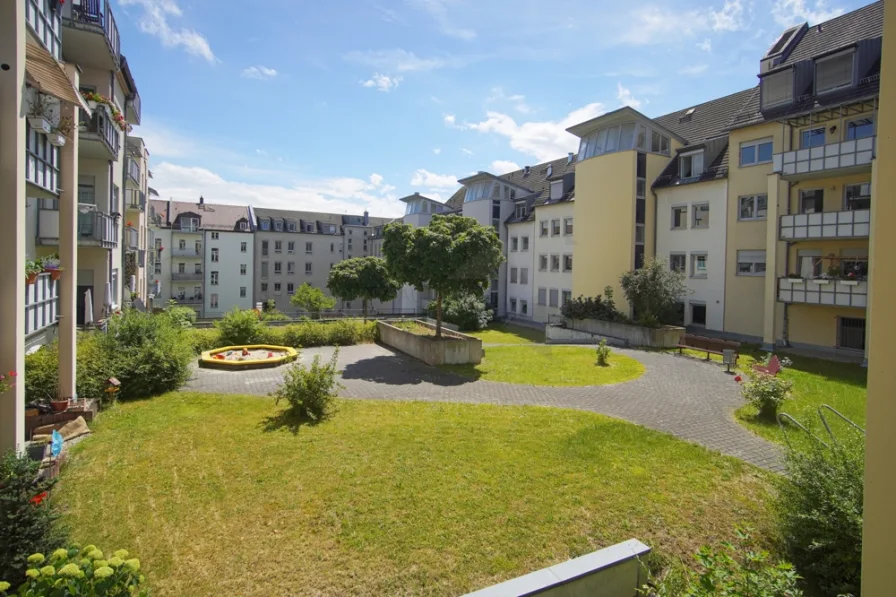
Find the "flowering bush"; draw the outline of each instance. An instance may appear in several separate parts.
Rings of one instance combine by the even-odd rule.
[[[771,374],[751,370],[745,371],[746,381],[741,375],[735,376],[735,381],[742,384],[741,392],[745,400],[758,409],[759,419],[774,421],[777,415],[778,409],[786,400],[790,398],[793,382]],[[791,363],[789,359],[783,358],[780,362],[782,370]],[[769,359],[767,357],[763,363],[767,365]]]
[[[15,378],[18,374],[14,371],[10,371],[6,374],[0,374],[0,396],[12,388],[15,384]]]
[[[140,574],[140,561],[130,557],[126,550],[118,550],[107,560],[103,553],[92,544],[82,549],[76,547],[55,549],[48,558],[42,553],[34,553],[27,558],[28,568],[25,572],[25,581],[18,589],[18,593],[7,593],[12,586],[7,582],[0,582],[0,596],[15,595],[22,597],[40,597],[50,595],[91,595],[107,597],[142,596],[148,595],[144,585],[144,576]]]
[[[81,92],[85,100],[90,101],[105,105],[109,110],[112,120],[118,125],[121,130],[130,131],[131,127],[111,99],[96,92]]]

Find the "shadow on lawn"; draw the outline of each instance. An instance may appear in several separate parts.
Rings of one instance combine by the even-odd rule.
[[[379,356],[347,364],[342,372],[342,379],[347,380],[356,379],[391,385],[414,385],[422,383],[429,383],[440,386],[456,386],[468,383],[476,378],[465,376],[454,375],[444,372],[437,368],[403,355],[394,355],[390,356]]]
[[[285,429],[294,435],[297,435],[303,426],[311,427],[317,425],[322,420],[315,420],[301,414],[296,413],[290,409],[284,409],[277,414],[265,418],[258,424],[264,432],[273,432]]]

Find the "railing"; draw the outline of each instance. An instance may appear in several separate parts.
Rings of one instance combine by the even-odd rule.
[[[129,180],[138,185],[139,185],[140,181],[140,167],[134,158],[127,158],[127,173]]]
[[[58,295],[58,283],[52,280],[50,273],[41,273],[33,285],[26,285],[25,310],[25,332],[26,336],[42,330],[57,323]]]
[[[60,34],[61,24],[60,11],[52,10],[49,5],[49,0],[25,0],[26,21],[37,37],[57,60],[61,60],[61,38]]]
[[[128,250],[135,250],[139,249],[139,231],[132,227],[126,227],[124,231],[125,242]]]
[[[203,279],[203,271],[194,271],[192,272],[180,272],[172,273],[171,276],[172,281],[184,281],[199,280]]]
[[[118,226],[115,218],[106,213],[92,209],[93,206],[80,205],[77,220],[79,241],[96,241],[102,246],[108,248],[115,248],[118,244]]]
[[[73,0],[71,15],[72,20],[79,23],[98,26],[103,30],[108,47],[117,63],[120,59],[120,41],[119,32],[108,0],[86,0],[81,0],[76,5]]]
[[[780,217],[780,240],[788,240],[822,239],[835,238],[867,238],[870,233],[870,210],[854,210],[848,211],[785,215]]]
[[[104,144],[109,151],[114,157],[113,159],[117,161],[120,144],[120,134],[117,127],[105,113],[104,108],[98,108],[92,117],[87,117],[86,113],[82,110],[79,117],[81,128],[81,134],[86,133],[96,135]]]
[[[126,195],[127,199],[126,204],[127,208],[141,211],[145,210],[146,201],[145,197],[145,193],[136,189],[126,189]]]
[[[867,305],[867,280],[829,279],[778,278],[778,300],[785,303],[796,303],[865,308]]]
[[[201,294],[197,295],[188,297],[183,295],[176,296],[172,296],[171,299],[176,301],[180,304],[201,304],[203,300],[203,296]]]
[[[59,149],[49,143],[46,135],[39,134],[32,130],[26,119],[26,181],[54,194],[58,192],[59,164]]]
[[[139,125],[141,120],[141,99],[139,93],[136,92],[127,99],[128,113],[128,119],[131,124]]]
[[[172,256],[176,257],[195,258],[202,257],[202,252],[201,248],[198,249],[191,247],[187,248],[176,248],[172,249]]]
[[[193,233],[202,233],[198,225],[190,224],[182,224],[176,223],[172,226],[172,230],[176,232]]]
[[[140,248],[137,252],[137,263],[138,267],[143,268],[146,266],[146,257],[147,251]]]
[[[865,138],[829,144],[812,148],[796,150],[773,155],[773,172],[778,172],[785,176],[792,176],[797,177],[846,168],[869,167],[874,156],[876,144],[876,135]]]

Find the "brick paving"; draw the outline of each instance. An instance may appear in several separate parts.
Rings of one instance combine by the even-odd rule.
[[[543,387],[467,379],[442,371],[381,345],[367,344],[340,348],[338,361],[344,388],[339,394],[345,398],[435,401],[508,405],[533,405],[579,409],[609,415],[664,432],[776,472],[781,472],[781,453],[777,446],[745,429],[734,420],[733,411],[743,404],[737,384],[718,365],[665,353],[618,349],[613,351],[632,357],[645,365],[646,373],[636,380],[613,385],[582,387]],[[236,372],[197,368],[186,389],[216,393],[267,394],[281,382],[283,368]],[[302,349],[300,359],[307,364],[316,354],[327,360],[332,355],[333,347]]]

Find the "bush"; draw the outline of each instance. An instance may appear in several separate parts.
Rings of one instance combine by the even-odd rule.
[[[197,355],[217,347],[224,346],[220,341],[220,331],[214,328],[207,328],[203,329],[195,328],[188,331],[187,338],[193,353]]]
[[[171,300],[164,312],[177,325],[188,328],[192,326],[195,322],[197,317],[196,311],[188,307],[178,306],[176,302]]]
[[[457,325],[461,331],[477,331],[485,328],[492,319],[493,311],[487,307],[483,298],[472,295],[461,295],[456,297],[450,297],[443,300],[443,321]],[[437,302],[432,300],[427,306],[427,312],[430,317],[436,318]]]
[[[604,293],[603,297],[599,295],[595,297],[580,297],[567,301],[561,308],[561,313],[565,319],[594,319],[608,321],[625,321],[625,316],[616,309],[613,297],[613,289],[609,286],[604,289]]]
[[[129,559],[127,550],[117,550],[110,558],[105,558],[104,554],[93,545],[89,545],[82,550],[75,546],[69,549],[61,548],[52,551],[48,559],[40,550],[26,558],[30,566],[25,573],[26,579],[19,589],[17,595],[31,597],[57,595],[92,595],[110,597],[144,597],[148,594],[145,588],[141,588],[145,579],[139,572],[141,563],[135,558]],[[0,590],[0,595],[6,595],[5,590]]]
[[[641,324],[650,327],[658,327],[659,324],[672,322],[676,319],[675,306],[682,296],[689,294],[684,273],[670,268],[665,259],[648,259],[643,267],[627,272],[621,277],[620,282],[626,297]]]
[[[118,377],[117,362],[117,350],[113,347],[107,347],[103,332],[86,332],[79,335],[77,345],[77,361],[76,386],[79,397],[99,399],[102,407],[111,397],[105,393],[107,379],[111,377]]]
[[[775,564],[770,561],[768,552],[757,548],[748,531],[737,529],[735,543],[723,543],[720,549],[713,549],[707,546],[702,547],[695,557],[703,572],[695,580],[690,574],[672,575],[651,586],[644,587],[639,591],[641,595],[656,597],[802,597],[803,593],[798,586],[799,577],[791,564],[784,562]]]
[[[741,381],[742,385],[741,391],[745,400],[758,409],[758,418],[768,421],[775,421],[779,407],[789,398],[793,382],[770,374],[748,370],[743,374],[748,378]],[[739,375],[737,379],[742,379]]]
[[[24,376],[25,396],[26,402],[41,401],[48,401],[57,398],[58,378],[58,344],[55,342],[44,346],[32,353],[25,356]]]
[[[46,496],[56,482],[38,477],[40,463],[25,456],[20,456],[9,450],[0,461],[0,579],[16,580],[22,578],[27,567],[27,555],[36,552],[46,552],[64,544],[64,534],[57,525],[58,513]]]
[[[255,310],[241,310],[236,306],[230,311],[225,314],[221,320],[215,322],[215,327],[219,331],[221,346],[233,346],[257,344],[263,341],[264,325]]]
[[[781,478],[777,501],[781,531],[794,563],[830,597],[846,593],[860,594],[863,506],[864,452],[863,438],[855,437],[827,447],[815,441],[807,448],[790,448],[786,456],[787,476]]]
[[[113,364],[107,357],[98,337],[99,332],[87,332],[77,335],[77,353],[76,392],[82,397],[104,399],[105,380],[115,375]],[[46,402],[57,397],[58,391],[58,343],[54,342],[30,354],[25,356],[25,396],[27,402]]]
[[[285,373],[283,383],[271,394],[278,405],[281,400],[288,401],[290,414],[298,418],[318,422],[327,418],[332,414],[333,404],[339,385],[336,379],[338,350],[336,350],[328,363],[322,365],[320,355],[315,356],[309,369],[300,363],[293,364]]]
[[[600,343],[598,345],[596,350],[597,360],[597,365],[603,367],[609,366],[609,358],[612,352],[605,339],[601,339]]]

